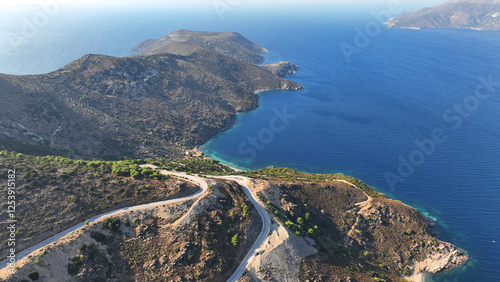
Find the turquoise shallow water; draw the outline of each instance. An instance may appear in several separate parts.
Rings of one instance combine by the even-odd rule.
[[[321,173],[340,172],[360,178],[377,189],[420,209],[438,220],[439,237],[465,249],[473,259],[467,266],[455,272],[431,277],[436,281],[496,281],[500,274],[500,231],[500,141],[500,90],[476,104],[471,98],[480,82],[477,78],[491,76],[494,81],[500,81],[500,33],[450,30],[383,30],[347,62],[339,46],[342,42],[353,43],[356,27],[364,27],[369,20],[369,9],[356,11],[324,11],[312,14],[289,11],[265,14],[260,11],[233,11],[222,22],[213,11],[132,10],[91,11],[91,17],[67,8],[37,32],[26,44],[13,48],[7,38],[19,35],[22,24],[22,14],[9,13],[0,19],[0,72],[16,74],[42,73],[54,70],[87,53],[98,53],[122,57],[132,53],[127,49],[148,38],[158,38],[180,28],[199,30],[236,31],[271,51],[267,56],[268,62],[287,60],[302,66],[301,71],[289,78],[306,86],[304,91],[269,91],[260,94],[260,107],[255,111],[239,115],[234,127],[210,140],[202,149],[209,155],[242,168],[255,169],[273,165],[290,167],[304,171]],[[386,180],[386,173],[399,174],[400,157],[409,163],[412,156],[414,171],[401,177],[404,181],[392,186]],[[435,129],[446,135],[446,140],[429,149],[432,153],[419,155],[417,142],[431,138]],[[466,101],[470,113],[455,130],[459,114],[443,115]],[[285,113],[289,115],[287,122],[273,127],[270,121]],[[260,144],[253,158],[249,138],[256,137]]]

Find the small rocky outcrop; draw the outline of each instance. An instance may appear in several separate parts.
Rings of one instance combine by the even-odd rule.
[[[299,66],[289,62],[283,61],[279,61],[281,62],[271,63],[273,64],[262,65],[261,67],[268,70],[272,73],[280,77],[284,77],[295,74],[298,70],[300,68]]]

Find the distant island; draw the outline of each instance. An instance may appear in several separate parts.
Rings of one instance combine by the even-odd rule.
[[[427,8],[417,11],[409,13],[404,13],[391,19],[386,23],[389,28],[402,28],[413,29],[436,28],[471,29],[476,30],[500,30],[500,0],[456,0],[447,2],[436,7]]]

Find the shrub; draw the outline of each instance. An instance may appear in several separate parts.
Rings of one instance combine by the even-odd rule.
[[[78,249],[80,253],[81,253],[87,249],[87,245],[85,244],[81,244],[83,245],[80,245],[79,249]]]
[[[83,263],[80,257],[73,257],[68,265],[68,274],[72,275],[73,276],[79,273]]]
[[[131,177],[135,179],[140,179],[142,175],[141,174],[139,171],[134,171],[131,173]]]
[[[307,211],[305,214],[305,217],[304,217],[306,221],[309,221],[310,219],[310,215]]]
[[[28,276],[31,280],[35,281],[39,279],[39,273],[37,272],[31,272]]]
[[[250,210],[247,205],[244,204],[242,205],[241,206],[243,212],[243,216],[246,217],[250,215]]]
[[[408,229],[404,231],[404,234],[409,235],[410,235],[414,232],[413,231],[412,229]]]
[[[231,242],[233,246],[238,246],[240,242],[240,239],[238,234],[234,235],[231,239]]]
[[[121,223],[119,219],[117,218],[108,218],[103,221],[103,227],[108,229],[112,231],[115,231],[119,229],[121,225]]]
[[[91,231],[90,237],[98,242],[103,243],[105,241],[107,237],[103,234],[97,231]]]
[[[403,268],[403,275],[406,276],[410,276],[411,274],[409,269],[408,266],[405,266],[404,270]]]

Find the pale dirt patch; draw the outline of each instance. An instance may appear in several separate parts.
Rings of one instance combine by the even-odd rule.
[[[264,243],[259,249],[249,268],[243,278],[250,278],[259,281],[298,281],[299,267],[302,259],[310,255],[316,254],[318,252],[314,246],[314,240],[307,237],[300,237],[290,232],[287,228],[280,224],[274,223],[271,226],[270,234]]]
[[[319,251],[314,247],[315,243],[311,238],[298,236],[289,230],[279,222],[273,222],[270,227],[270,231],[268,236],[264,242],[256,252],[257,254],[253,259],[246,272],[239,281],[298,281],[299,269],[300,264],[303,258],[317,253]],[[268,200],[274,205],[278,207],[282,207],[281,198],[281,190],[267,181],[251,179],[248,187],[256,194]]]

